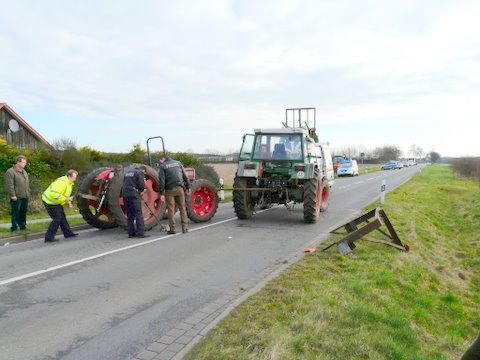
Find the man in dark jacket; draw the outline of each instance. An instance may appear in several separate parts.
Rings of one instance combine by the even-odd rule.
[[[22,230],[26,229],[26,216],[28,208],[28,202],[30,194],[29,180],[28,173],[24,170],[27,163],[26,157],[22,155],[17,156],[15,165],[6,171],[5,180],[6,190],[10,198],[11,212],[11,231]]]
[[[145,189],[145,180],[146,166],[141,165],[136,168],[130,170],[125,173],[122,192],[124,201],[124,205],[127,217],[128,231],[128,237],[131,238],[136,237],[140,238],[149,237],[144,232],[144,223],[141,200]]]
[[[169,229],[168,234],[176,234],[175,227],[176,225],[174,217],[175,213],[175,205],[177,205],[179,209],[181,218],[182,230],[183,234],[188,232],[188,218],[185,205],[185,195],[190,193],[190,185],[183,166],[180,162],[173,160],[169,156],[165,156],[160,159],[159,180],[159,190],[161,197],[161,202],[166,201],[169,223]]]

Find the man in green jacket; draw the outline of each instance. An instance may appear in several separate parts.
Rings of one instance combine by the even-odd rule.
[[[26,216],[28,209],[28,202],[30,194],[30,190],[28,173],[24,170],[27,163],[26,157],[20,154],[16,159],[16,164],[6,171],[5,178],[6,190],[9,195],[11,208],[11,231],[24,230],[26,229]]]
[[[66,175],[58,178],[53,182],[50,185],[42,194],[42,200],[47,211],[52,220],[45,235],[45,241],[46,243],[59,241],[55,237],[59,226],[64,234],[64,238],[69,238],[79,235],[73,232],[68,223],[64,210],[63,205],[67,204],[71,208],[73,207],[72,202],[73,198],[71,197],[73,185],[77,178],[78,172],[75,170],[71,169],[67,171]]]

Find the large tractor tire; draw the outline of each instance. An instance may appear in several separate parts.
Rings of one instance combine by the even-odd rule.
[[[159,183],[158,174],[154,168],[147,166],[147,170],[145,176],[145,182],[146,194],[143,195],[142,210],[145,230],[149,230],[159,223],[165,212],[166,203],[161,201],[159,193]],[[113,182],[112,182],[108,196],[108,205],[110,210],[118,225],[122,227],[127,227],[127,219],[122,194],[123,182],[125,173],[131,169],[138,166],[140,164],[132,164],[121,171],[117,177],[115,177]]]
[[[325,179],[323,179],[321,187],[321,193],[322,191],[321,198],[320,211],[323,212],[327,211],[327,210],[329,206],[330,186],[327,180]]]
[[[248,219],[253,216],[254,208],[254,204],[252,201],[251,192],[243,190],[235,190],[235,188],[248,188],[248,179],[236,176],[234,180],[233,191],[233,196],[234,210],[236,214],[239,219]]]
[[[315,223],[319,216],[321,210],[323,189],[322,187],[324,183],[320,180],[318,170],[315,170],[313,178],[309,180],[304,183],[304,197],[303,201],[304,211],[304,221],[307,223]]]
[[[186,209],[189,219],[195,222],[205,222],[211,219],[217,211],[219,200],[217,196],[215,187],[207,180],[200,179],[193,182],[190,187],[190,194],[186,198]]]
[[[111,180],[110,176],[114,169],[107,167],[98,168],[90,172],[83,180],[79,187],[77,202],[80,213],[85,221],[92,226],[101,229],[106,229],[113,228],[118,226],[108,206],[108,201],[107,199]]]

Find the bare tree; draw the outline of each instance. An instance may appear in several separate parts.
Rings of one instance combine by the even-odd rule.
[[[347,145],[349,146],[344,146],[340,148],[336,149],[333,150],[334,154],[343,155],[349,158],[359,158],[361,152],[358,145]]]
[[[62,151],[70,149],[76,149],[76,145],[75,141],[70,139],[65,138],[62,138],[54,140],[52,144],[54,149],[57,151]]]
[[[388,146],[379,147],[373,150],[373,157],[383,161],[395,160],[399,159],[401,155],[401,151],[398,147],[394,146],[386,145]]]
[[[412,144],[409,149],[409,151],[410,155],[418,159],[418,158],[422,158],[424,153],[422,148],[421,147],[416,145],[417,144]]]
[[[433,163],[437,162],[440,158],[441,157],[439,153],[434,151],[433,151],[428,154],[428,155],[432,163]]]
[[[85,170],[89,162],[89,154],[86,153],[77,149],[75,141],[70,139],[64,138],[53,141],[53,149],[49,151],[53,161],[53,171],[61,173],[66,171],[69,169],[75,169],[81,173]]]

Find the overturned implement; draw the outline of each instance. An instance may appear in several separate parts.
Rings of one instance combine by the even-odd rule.
[[[339,250],[342,254],[349,254],[356,246],[354,242],[358,240],[362,240],[389,245],[405,252],[409,252],[409,245],[402,243],[386,214],[383,209],[378,207],[338,227],[329,232],[333,234],[340,234],[339,230],[343,229],[348,233],[341,239],[321,250],[324,251],[336,245]],[[368,238],[364,236],[375,230],[377,230],[392,241],[387,241]],[[381,229],[384,224],[387,229],[388,233]]]
[[[85,221],[92,226],[101,229],[106,229],[121,226],[126,226],[127,220],[122,196],[123,180],[125,172],[140,164],[133,164],[123,168],[115,168],[113,167],[96,169],[89,173],[80,185],[77,199],[79,210]],[[147,171],[145,175],[145,182],[146,194],[143,198],[153,212],[146,207],[143,210],[145,226],[146,231],[150,229],[157,224],[157,217],[161,217],[165,211],[165,204],[161,203],[158,191],[158,176],[155,170],[147,165]]]
[[[80,213],[88,224],[99,229],[107,229],[119,226],[126,227],[127,219],[122,196],[123,180],[125,172],[140,164],[133,164],[123,168],[103,168],[95,169],[86,176],[80,186],[77,200]],[[207,222],[214,216],[218,207],[218,200],[215,187],[207,180],[194,178],[189,176],[191,191],[190,195],[186,196],[186,207],[189,218],[194,222]],[[158,172],[152,167],[145,165],[147,169],[145,176],[145,186],[146,190],[142,204],[145,226],[148,231],[158,224],[158,219],[165,218],[166,204],[160,199]],[[194,174],[193,168],[188,174]]]
[[[88,174],[80,185],[77,202],[81,215],[88,224],[99,229],[113,228],[118,226],[126,227],[127,219],[122,196],[123,181],[125,173],[129,170],[142,164],[132,164],[125,167],[106,167],[95,169]],[[185,168],[190,184],[191,193],[186,198],[186,208],[188,216],[192,222],[205,222],[210,220],[216,212],[218,207],[218,199],[215,186],[207,180],[201,179],[195,179],[195,170],[191,168]],[[163,147],[163,137],[154,137],[147,140],[147,146],[150,165],[145,165],[147,169],[145,176],[145,192],[142,202],[142,208],[145,229],[150,230],[159,223],[159,219],[166,218],[166,203],[162,202],[159,192],[159,183],[158,170],[153,168],[149,148],[149,141],[153,139],[161,139]]]

